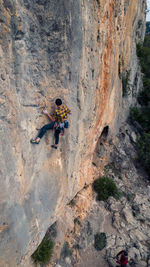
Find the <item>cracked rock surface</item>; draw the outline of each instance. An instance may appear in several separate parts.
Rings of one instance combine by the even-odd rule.
[[[59,218],[67,204],[85,185],[92,182],[96,169],[92,162],[96,147],[104,128],[108,127],[110,135],[115,136],[118,131],[121,122],[126,120],[129,110],[129,105],[135,101],[134,97],[141,86],[141,79],[136,52],[136,43],[143,41],[145,30],[145,17],[146,1],[110,0],[94,0],[90,1],[78,0],[0,0],[0,7],[0,138],[1,142],[0,155],[0,265],[7,267],[26,266],[30,257],[42,240],[48,228]],[[30,144],[30,139],[35,137],[39,128],[50,121],[40,112],[45,105],[50,113],[54,110],[55,98],[60,98],[72,109],[72,115],[69,119],[70,127],[60,141],[57,151],[52,150],[50,146],[53,142],[53,132],[48,132],[37,147]],[[127,97],[123,98],[122,77],[130,70],[130,85]],[[129,172],[130,179],[136,180],[136,176]],[[128,165],[122,162],[122,168],[129,169]],[[105,147],[104,153],[108,151]]]
[[[64,256],[58,257],[59,253],[55,255],[51,266],[55,266],[56,263],[63,267],[76,266],[84,267],[97,266],[114,267],[116,266],[115,257],[119,251],[126,249],[128,250],[129,260],[128,266],[137,267],[149,267],[150,259],[150,183],[147,175],[137,161],[137,151],[134,143],[131,138],[131,136],[136,134],[130,126],[125,123],[120,129],[119,133],[111,143],[110,156],[109,161],[104,169],[103,175],[112,178],[115,182],[121,194],[119,199],[117,200],[110,196],[106,202],[100,201],[96,201],[96,196],[91,187],[90,186],[84,189],[74,198],[75,206],[69,208],[68,213],[71,222],[72,219],[72,224],[67,224],[68,220],[66,218],[66,230],[68,226],[68,231],[64,232],[64,240],[68,242],[71,253],[65,257],[69,257],[70,261],[69,266],[66,262]],[[94,247],[94,239],[95,233],[105,232],[107,239],[107,246],[101,251],[96,251]],[[58,223],[58,240],[59,238],[59,221]],[[63,242],[62,242],[59,248],[63,247]],[[131,166],[127,170],[126,166]],[[83,209],[78,207],[84,207]]]

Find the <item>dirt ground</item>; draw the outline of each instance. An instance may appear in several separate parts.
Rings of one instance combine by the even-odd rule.
[[[80,267],[109,267],[108,263],[104,260],[105,252],[105,250],[100,251],[96,251],[94,247],[92,246],[88,247],[83,253],[82,251],[80,255],[81,257],[81,263],[77,266]]]

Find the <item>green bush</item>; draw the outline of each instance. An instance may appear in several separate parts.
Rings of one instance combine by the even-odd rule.
[[[150,77],[150,36],[146,36],[144,42],[143,47],[141,44],[137,44],[137,55],[139,58],[140,63],[142,71],[143,72],[145,76]]]
[[[32,254],[32,257],[36,264],[37,263],[41,263],[45,264],[49,262],[51,258],[53,251],[54,246],[54,242],[48,238],[47,234],[43,239],[41,243],[38,247],[36,251]]]
[[[140,123],[141,120],[142,122],[142,118],[140,110],[138,107],[131,107],[130,110],[130,120],[133,124],[134,121],[136,121]]]
[[[143,162],[143,164],[145,167],[150,177],[150,133],[145,133],[144,136],[140,136],[137,142],[138,148],[139,146],[139,154],[138,158]]]
[[[81,224],[81,223],[78,217],[74,219],[74,224],[82,225]]]
[[[108,177],[102,177],[98,178],[98,179],[94,181],[93,186],[94,190],[98,193],[98,200],[102,200],[105,201],[110,197],[108,196],[112,196],[116,198],[117,200],[119,193],[119,192],[116,186],[116,185],[112,179]]]
[[[145,106],[139,107],[131,107],[130,110],[130,120],[133,124],[135,120],[136,121],[141,125],[141,126],[145,132],[150,132],[150,105],[146,107]]]
[[[131,108],[130,113],[130,118],[131,122],[137,121],[140,125],[143,130],[143,134],[140,134],[138,139],[137,141],[137,145],[139,149],[139,154],[138,158],[142,163],[142,164],[146,169],[150,177],[150,34],[145,37],[144,43],[143,45],[139,44],[137,46],[137,55],[139,58],[140,63],[142,72],[143,72],[143,89],[140,93],[138,97],[138,101],[141,106],[139,107],[135,107]]]
[[[130,70],[126,71],[123,75],[122,73],[122,83],[123,97],[125,97],[131,94],[132,91],[130,87],[131,87],[130,82],[130,78],[129,80],[130,74]]]
[[[144,104],[144,106],[148,106],[150,101],[150,79],[146,77],[143,77],[143,89],[139,94],[138,99],[138,103],[143,106]]]
[[[106,234],[104,233],[97,233],[95,236],[94,246],[96,250],[100,251],[104,248],[105,248],[107,243]]]

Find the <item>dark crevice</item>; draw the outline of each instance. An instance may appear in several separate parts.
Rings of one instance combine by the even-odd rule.
[[[107,137],[108,137],[109,127],[110,126],[105,126],[103,129],[102,134],[101,132],[100,139],[103,139],[101,140],[106,141]]]

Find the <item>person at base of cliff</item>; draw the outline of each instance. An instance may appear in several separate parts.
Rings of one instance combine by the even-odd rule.
[[[120,251],[116,256],[116,260],[117,258],[116,262],[121,265],[115,267],[123,267],[127,266],[128,260],[128,252],[124,250]]]
[[[41,139],[45,134],[47,131],[48,130],[54,130],[55,142],[55,144],[50,147],[55,148],[56,150],[59,142],[59,134],[64,135],[64,128],[68,128],[68,123],[67,118],[68,114],[72,114],[71,110],[65,105],[62,105],[62,100],[60,99],[56,99],[55,103],[57,107],[55,110],[53,115],[51,116],[45,108],[43,111],[43,113],[48,116],[49,119],[53,121],[49,124],[44,125],[41,129],[36,139],[32,139],[29,141],[33,144],[39,144]]]

